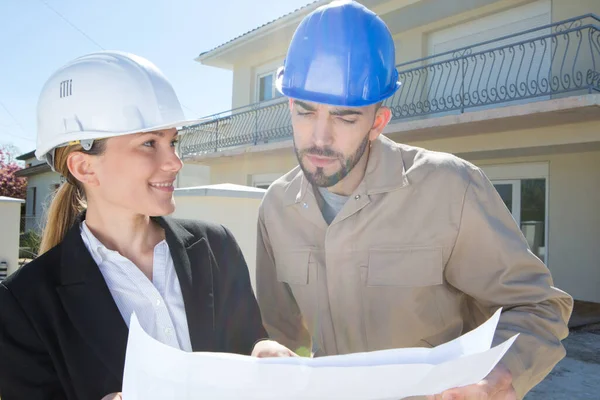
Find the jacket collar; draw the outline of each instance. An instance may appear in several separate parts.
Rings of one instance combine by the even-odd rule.
[[[57,290],[64,307],[72,322],[94,351],[118,380],[122,379],[128,332],[127,326],[98,267],[86,247],[80,233],[80,224],[86,213],[82,213],[67,233],[61,245],[61,255],[60,280]],[[217,265],[204,236],[196,236],[175,220],[168,217],[152,218],[163,227],[181,287],[193,351],[207,351],[215,347],[215,321],[212,271]]]
[[[215,348],[217,339],[216,337],[214,291],[214,279],[213,272],[219,269],[206,237],[199,235],[194,235],[175,219],[168,217],[157,217],[153,218],[165,231],[166,240],[172,255],[176,272],[178,276],[184,302],[191,343],[193,351],[211,351]]]
[[[119,310],[97,265],[86,247],[80,234],[80,223],[86,217],[84,212],[78,217],[73,225],[68,231],[61,244],[60,284],[56,288],[64,308],[74,326],[99,358],[118,381],[122,379],[124,361],[128,332],[127,326],[121,315]]]

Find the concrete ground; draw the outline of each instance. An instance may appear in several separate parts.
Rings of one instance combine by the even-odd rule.
[[[555,368],[546,379],[537,386],[526,396],[524,400],[600,400],[600,323],[572,330],[568,338],[563,341],[568,354]]]

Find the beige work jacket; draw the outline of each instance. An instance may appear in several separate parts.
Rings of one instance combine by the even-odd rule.
[[[504,307],[495,338],[495,345],[519,332],[519,337],[503,361],[513,374],[514,384],[519,398],[542,380],[566,353],[560,341],[568,335],[567,323],[572,309],[572,297],[554,286],[549,270],[529,249],[525,238],[493,186],[479,168],[454,156],[399,144],[381,136],[373,142],[364,179],[329,226],[322,217],[313,189],[298,167],[276,181],[267,191],[259,210],[257,249],[257,295],[266,328],[273,339],[295,350],[315,346],[317,356],[407,347],[432,347],[456,338],[487,320],[500,307]]]

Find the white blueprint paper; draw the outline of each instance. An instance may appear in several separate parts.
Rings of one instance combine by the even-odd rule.
[[[250,400],[289,399],[324,399],[397,400],[405,397],[440,393],[447,389],[477,383],[487,375],[501,359],[518,335],[491,349],[492,340],[502,310],[498,310],[488,321],[476,329],[452,341],[431,349],[425,348],[408,348],[314,358],[256,358],[233,354],[196,352],[190,353],[174,349],[155,340],[144,332],[134,314],[131,319],[122,392],[124,400],[205,399],[246,399]]]

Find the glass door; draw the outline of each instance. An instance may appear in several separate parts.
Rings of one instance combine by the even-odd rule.
[[[547,231],[546,227],[547,211],[546,200],[547,202],[546,179],[517,179],[515,180],[491,180],[494,186],[500,195],[526,239],[533,253],[545,263],[547,256],[546,235]]]
[[[505,204],[511,213],[518,226],[521,226],[521,180],[494,180],[492,183],[502,198]]]

